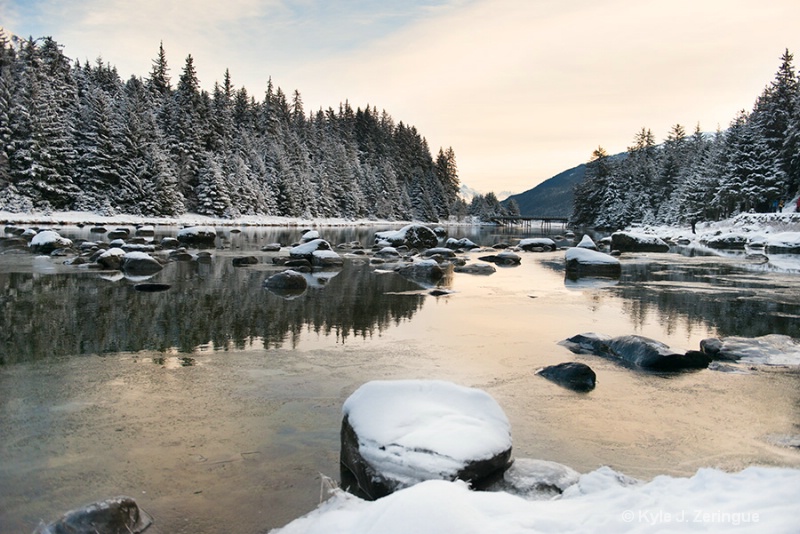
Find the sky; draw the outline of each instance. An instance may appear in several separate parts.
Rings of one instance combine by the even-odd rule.
[[[116,67],[124,80],[132,75],[147,77],[162,42],[175,84],[190,53],[202,87],[210,92],[228,68],[233,84],[260,100],[270,79],[288,95],[299,90],[306,112],[338,107],[345,100],[355,107],[373,106],[414,127],[427,139],[434,157],[440,148],[454,148],[461,183],[483,193],[523,192],[554,175],[587,161],[599,145],[611,154],[625,151],[641,128],[649,128],[660,142],[677,123],[691,133],[698,124],[705,132],[727,127],[740,109],[751,110],[755,99],[773,79],[784,51],[800,52],[800,2],[794,0],[179,0],[0,0],[0,27],[23,38],[52,36],[70,59],[93,62],[99,57]]]

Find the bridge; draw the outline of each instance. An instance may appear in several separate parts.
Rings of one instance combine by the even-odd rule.
[[[503,226],[508,226],[509,227],[517,225],[523,226],[525,228],[531,228],[536,220],[541,224],[541,229],[550,229],[553,223],[559,223],[565,226],[568,222],[568,217],[527,216],[496,216],[491,218],[491,221]]]

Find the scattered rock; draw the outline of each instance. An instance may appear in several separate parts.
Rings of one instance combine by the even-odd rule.
[[[51,230],[44,230],[35,234],[30,241],[29,246],[34,253],[45,254],[50,254],[55,250],[61,248],[67,248],[72,246],[72,241],[66,238],[63,238],[58,232]]]
[[[57,520],[46,525],[42,524],[32,534],[92,534],[96,533],[111,534],[137,534],[145,531],[154,521],[145,511],[140,508],[132,497],[120,496],[87,505],[81,508],[67,512]]]
[[[232,259],[233,266],[238,267],[250,265],[254,265],[259,263],[259,259],[254,256],[246,256],[242,257],[236,257]]]
[[[488,275],[492,274],[496,272],[496,268],[492,265],[483,263],[485,264],[471,263],[473,264],[460,265],[454,266],[454,272],[461,273],[481,275]]]
[[[143,252],[129,252],[124,254],[120,268],[125,274],[133,276],[148,276],[156,273],[162,270],[162,265],[154,258],[148,254]]]
[[[596,384],[596,374],[588,365],[577,362],[567,362],[545,367],[537,371],[537,374],[563,387],[581,392],[587,392],[593,390]]]
[[[445,243],[445,248],[455,250],[459,249],[468,250],[479,248],[479,245],[478,245],[467,238],[463,238],[459,239],[449,238]]]
[[[556,244],[551,238],[528,238],[526,239],[521,239],[517,246],[524,251],[533,252],[544,252],[556,250]]]
[[[181,229],[176,236],[179,242],[185,245],[192,245],[200,247],[213,247],[217,238],[216,230],[210,226],[194,226]]]
[[[434,231],[426,226],[417,224],[413,224],[396,231],[392,231],[376,232],[375,237],[376,243],[384,242],[389,245],[396,247],[405,245],[411,248],[426,249],[436,247],[438,243],[438,238]]]
[[[709,356],[699,351],[690,350],[683,354],[677,353],[661,342],[637,335],[618,336],[614,338],[593,333],[586,333],[571,337],[559,343],[575,353],[582,354],[592,354],[608,358],[638,368],[654,371],[676,371],[706,368],[711,360]]]
[[[268,289],[299,291],[304,291],[308,288],[308,283],[305,276],[301,273],[290,269],[288,270],[277,273],[269,277],[264,284]]]
[[[669,252],[669,245],[657,236],[627,232],[618,231],[611,235],[611,248],[623,252]]]
[[[494,255],[490,255],[479,257],[479,260],[503,266],[510,266],[519,265],[521,262],[521,257],[516,253],[508,251],[504,251]]]

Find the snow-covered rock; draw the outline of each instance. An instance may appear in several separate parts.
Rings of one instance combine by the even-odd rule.
[[[496,401],[484,391],[438,380],[370,381],[356,390],[343,405],[341,462],[354,477],[361,491],[373,500],[398,490],[430,479],[467,480],[478,485],[488,478],[504,471],[509,465],[512,443],[508,419]]]
[[[800,232],[780,232],[782,233],[772,234],[765,237],[765,251],[772,254],[777,253],[791,253],[796,254],[800,253]]]
[[[586,248],[572,247],[565,250],[565,263],[567,273],[574,276],[584,276],[619,277],[621,273],[621,265],[618,259],[602,252]]]
[[[538,238],[528,238],[520,240],[517,246],[524,251],[535,252],[539,252],[552,251],[556,249],[556,242],[549,238],[540,237]]]
[[[411,248],[422,249],[426,249],[436,247],[438,243],[438,238],[434,231],[426,226],[417,224],[410,224],[396,231],[385,231],[375,233],[375,243],[385,243],[391,246],[397,247],[405,245]]]
[[[211,226],[192,226],[179,230],[176,237],[180,243],[201,246],[213,246],[216,239],[216,230]]]
[[[580,242],[575,247],[593,250],[598,250],[597,246],[593,239],[586,233],[582,238]]]
[[[658,236],[640,233],[618,231],[611,234],[611,246],[613,250],[618,250],[621,252],[665,252],[669,251],[669,245]]]
[[[328,534],[332,533],[431,534],[451,533],[466,534],[525,534],[606,533],[644,534],[656,532],[684,533],[688,532],[758,534],[762,533],[793,534],[797,532],[797,496],[800,492],[800,469],[753,467],[734,473],[708,468],[701,469],[689,478],[661,475],[646,483],[640,483],[605,466],[581,477],[556,500],[528,500],[503,492],[472,492],[466,483],[432,480],[415,485],[373,502],[367,502],[338,490],[314,511],[271,534]]]
[[[72,246],[72,240],[62,237],[58,232],[51,230],[44,230],[34,235],[30,241],[29,246],[33,252],[43,254],[48,254],[59,248],[67,248]]]
[[[122,248],[114,247],[100,253],[95,261],[105,269],[116,270],[120,270],[122,265],[123,259],[126,253]]]
[[[449,238],[445,243],[445,247],[449,249],[455,250],[460,249],[470,250],[475,248],[479,248],[479,245],[467,238],[456,239],[454,238]]]
[[[341,257],[333,250],[331,246],[326,240],[317,238],[291,248],[289,252],[290,257],[296,259],[306,259],[313,265],[321,266],[342,265]]]
[[[733,336],[720,339],[713,338],[702,340],[700,349],[714,359],[721,359],[737,361],[741,363],[750,364],[779,365],[800,365],[800,341],[785,335],[772,334],[754,338],[737,337]]]
[[[301,242],[307,242],[322,238],[317,230],[307,230],[307,231],[303,233],[301,238]]]
[[[703,243],[710,248],[719,249],[744,249],[749,240],[749,236],[739,233],[728,232],[723,234],[707,237],[702,240]]]

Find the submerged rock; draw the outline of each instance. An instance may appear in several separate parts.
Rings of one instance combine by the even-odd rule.
[[[120,496],[90,504],[78,509],[72,510],[66,513],[59,519],[46,525],[42,524],[32,534],[138,534],[145,531],[154,521],[145,511],[140,508],[132,497]]]
[[[637,368],[654,371],[676,371],[706,368],[712,359],[701,351],[688,351],[683,354],[675,352],[663,343],[643,336],[633,335],[611,337],[593,333],[586,333],[574,336],[559,343],[575,353],[582,354],[592,354],[618,361]]]
[[[376,499],[426,480],[467,480],[479,488],[500,475],[510,466],[511,446],[510,425],[506,416],[494,399],[483,391],[442,381],[428,380],[370,381],[355,391],[344,403],[341,436],[341,462],[344,477],[354,478],[352,489],[370,499]]]
[[[588,365],[577,362],[567,362],[545,367],[537,371],[537,374],[563,387],[581,392],[588,392],[595,388],[596,382],[596,374]]]
[[[485,264],[471,263],[473,264],[458,265],[454,267],[454,272],[481,275],[488,275],[492,274],[496,272],[496,268],[492,265],[483,263]]]
[[[395,272],[417,281],[428,282],[435,282],[443,278],[445,273],[441,265],[436,261],[432,259],[429,259],[401,265],[395,268]]]
[[[502,266],[510,266],[519,265],[521,262],[521,258],[518,254],[508,251],[504,251],[494,255],[490,255],[479,257],[479,260]]]
[[[751,338],[733,336],[721,339],[711,338],[702,340],[700,344],[701,351],[709,357],[715,360],[725,360],[751,364],[780,365],[800,365],[800,341],[785,335],[772,334],[764,336]]]

